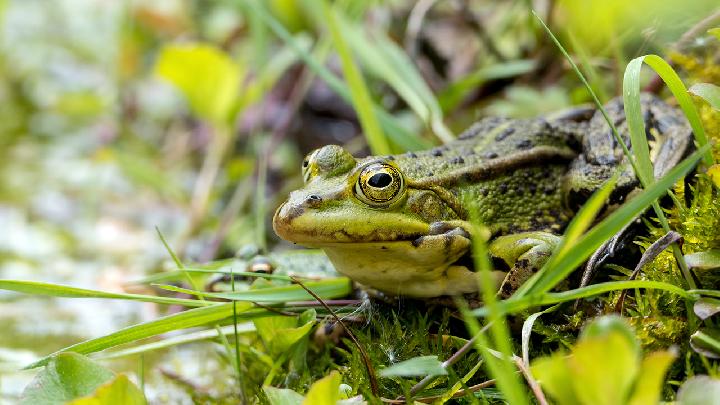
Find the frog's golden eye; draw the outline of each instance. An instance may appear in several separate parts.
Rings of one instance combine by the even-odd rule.
[[[360,200],[370,205],[379,206],[386,206],[390,204],[400,196],[404,190],[404,182],[403,177],[396,167],[383,163],[374,163],[367,166],[362,170],[355,186],[355,192]]]
[[[302,165],[302,173],[304,182],[307,183],[312,176],[314,171],[316,171],[314,160],[314,156],[317,154],[318,150],[314,150],[304,157]]]

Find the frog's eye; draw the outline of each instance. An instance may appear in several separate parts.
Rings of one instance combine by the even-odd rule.
[[[404,190],[404,184],[403,177],[396,167],[382,163],[374,163],[367,166],[362,170],[355,186],[355,192],[360,200],[370,205],[379,206],[387,206],[399,197]]]
[[[304,157],[302,165],[302,172],[304,183],[308,183],[313,174],[315,165],[314,160],[314,156],[317,154],[318,150],[314,150]]]

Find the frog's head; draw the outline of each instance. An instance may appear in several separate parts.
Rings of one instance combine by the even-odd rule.
[[[448,267],[466,253],[470,245],[468,233],[436,225],[458,219],[458,215],[433,189],[416,187],[416,182],[406,176],[395,158],[372,157],[357,159],[339,146],[330,145],[311,152],[303,162],[304,187],[291,193],[287,201],[278,208],[273,219],[274,230],[281,238],[307,246],[323,248],[339,271],[362,283],[389,293],[419,296],[431,296],[452,293],[449,286],[421,287],[412,287],[414,282],[420,280],[436,282],[441,276],[446,283]]]

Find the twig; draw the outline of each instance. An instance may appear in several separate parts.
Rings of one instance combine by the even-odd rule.
[[[547,399],[546,399],[542,390],[530,371],[522,358],[517,356],[513,356],[513,360],[514,362],[525,378],[527,382],[533,393],[537,399],[540,405],[548,405]]]
[[[469,392],[475,392],[488,387],[492,386],[496,384],[496,379],[492,379],[481,383],[471,386],[466,389],[462,389],[453,394],[451,398],[458,398],[464,396]],[[426,403],[430,403],[438,399],[443,398],[443,395],[434,395],[430,396],[418,398],[414,398],[414,401],[419,402]],[[407,399],[401,398],[395,399],[381,398],[382,402],[386,403],[395,404],[403,404],[407,403]]]
[[[472,338],[448,359],[441,364],[442,369],[446,369],[454,364],[471,349],[472,349],[479,336],[487,331],[492,323],[488,323]],[[410,389],[410,394],[414,395],[426,387],[431,382],[435,380],[438,376],[427,376]]]
[[[370,383],[371,391],[374,396],[378,396],[379,390],[378,384],[375,373],[367,353],[354,334],[343,322],[331,308],[315,293],[304,285],[300,280],[293,276],[290,276],[292,280],[300,286],[321,304],[345,330],[350,338],[356,346],[360,353],[367,371],[368,377]]]
[[[648,248],[643,254],[640,260],[627,280],[634,280],[638,275],[644,266],[655,259],[659,254],[674,243],[683,241],[682,235],[674,231],[670,231],[651,245]],[[615,308],[615,312],[621,313],[623,308],[624,299],[627,293],[627,289],[622,291]]]

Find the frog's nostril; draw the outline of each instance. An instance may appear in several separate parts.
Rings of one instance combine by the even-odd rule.
[[[311,207],[316,207],[322,202],[322,198],[319,196],[314,194],[309,196],[305,199],[305,205]]]

